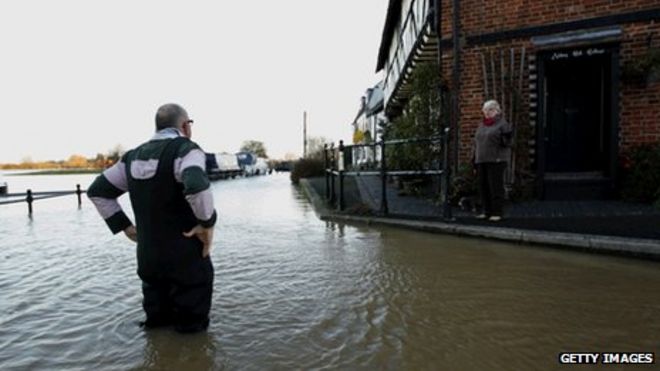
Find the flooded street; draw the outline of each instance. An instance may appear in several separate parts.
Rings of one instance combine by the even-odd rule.
[[[212,255],[216,273],[210,329],[204,334],[182,336],[169,329],[145,332],[136,325],[142,318],[140,282],[136,275],[135,246],[122,235],[113,236],[87,199],[79,211],[74,196],[34,202],[34,218],[29,220],[25,203],[0,207],[0,369],[79,370],[168,369],[176,370],[255,369],[383,369],[514,370],[561,369],[556,357],[562,351],[599,352],[609,351],[660,352],[660,271],[658,263],[387,228],[342,225],[320,221],[301,191],[291,185],[287,174],[214,182],[213,186],[219,218]],[[11,192],[73,188],[78,182],[86,189],[94,175],[70,176],[6,176]],[[126,210],[131,207],[126,196],[120,199]]]

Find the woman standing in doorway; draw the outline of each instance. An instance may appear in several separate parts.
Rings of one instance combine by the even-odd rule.
[[[501,108],[498,102],[494,100],[485,101],[482,109],[484,117],[477,129],[474,140],[474,164],[477,170],[479,191],[482,204],[482,212],[477,218],[498,221],[502,219],[505,194],[504,185],[504,174],[507,163],[510,159],[513,136],[512,126],[503,117]]]

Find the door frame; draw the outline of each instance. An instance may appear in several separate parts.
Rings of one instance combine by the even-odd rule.
[[[610,78],[611,85],[610,94],[610,106],[606,113],[610,115],[609,145],[610,151],[609,162],[605,167],[608,188],[613,191],[618,177],[617,169],[619,149],[620,101],[619,97],[620,87],[620,43],[603,43],[590,45],[566,46],[536,52],[538,80],[536,91],[538,102],[535,113],[538,118],[536,128],[535,139],[536,147],[535,151],[536,155],[535,161],[536,165],[536,193],[538,199],[545,199],[546,183],[545,179],[546,169],[546,151],[545,134],[547,122],[546,64],[552,61],[552,57],[558,53],[570,54],[575,51],[585,51],[596,49],[604,50],[604,54],[609,54],[611,63]]]

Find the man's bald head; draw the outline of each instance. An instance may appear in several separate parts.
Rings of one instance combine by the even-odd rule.
[[[182,129],[180,127],[185,120],[188,120],[188,114],[184,108],[177,104],[171,103],[160,106],[158,109],[155,117],[156,129],[158,131],[167,128],[173,128]]]

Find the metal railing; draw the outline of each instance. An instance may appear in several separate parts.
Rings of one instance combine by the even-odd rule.
[[[387,191],[387,182],[389,176],[438,176],[440,186],[439,193],[442,199],[443,215],[446,220],[452,218],[446,185],[450,183],[446,177],[448,173],[443,165],[447,163],[448,153],[449,128],[444,128],[443,135],[426,138],[418,138],[387,140],[382,140],[369,144],[362,144],[344,145],[343,140],[339,140],[339,144],[336,148],[334,143],[324,145],[325,191],[326,202],[336,206],[339,211],[345,210],[344,178],[348,176],[379,176],[381,180],[380,185],[381,196],[379,212],[383,215],[389,215]],[[408,144],[440,146],[440,155],[437,159],[437,168],[408,169],[388,168],[387,154],[386,149],[392,146],[399,146]],[[369,148],[373,149],[374,158],[380,149],[380,161],[371,161],[372,169],[347,169],[345,161],[347,151],[351,151],[355,148]],[[339,188],[337,191],[335,182]]]
[[[73,194],[77,195],[78,207],[79,209],[82,204],[82,199],[81,195],[87,191],[81,189],[80,184],[76,184],[76,190],[66,191],[55,191],[33,192],[30,188],[24,193],[11,193],[0,195],[0,206],[5,205],[24,202],[28,203],[28,215],[32,217],[33,211],[33,203],[34,201],[58,197],[73,195]]]

